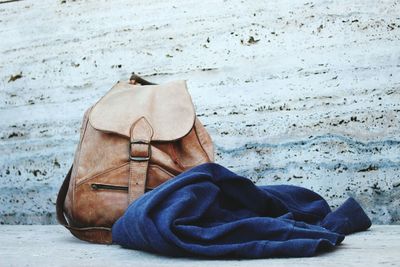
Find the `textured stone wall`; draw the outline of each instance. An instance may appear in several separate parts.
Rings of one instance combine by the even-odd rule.
[[[126,79],[132,70],[157,83],[177,79],[186,79],[200,118],[214,139],[218,162],[241,174],[246,175],[260,185],[289,183],[307,187],[321,194],[335,207],[353,195],[364,207],[375,223],[400,223],[400,5],[398,1],[233,1],[163,1],[159,0],[139,1],[104,0],[88,1],[56,1],[45,0],[0,3],[0,223],[55,223],[54,208],[57,191],[72,161],[82,116],[85,109],[99,98],[118,80]]]

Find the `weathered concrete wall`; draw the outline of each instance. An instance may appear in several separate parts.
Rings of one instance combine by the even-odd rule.
[[[54,208],[57,191],[72,161],[83,111],[107,91],[117,80],[126,79],[133,70],[157,82],[186,78],[199,115],[215,141],[218,162],[252,179],[261,185],[287,183],[301,185],[319,192],[335,207],[350,195],[358,199],[376,223],[400,223],[400,5],[398,1],[233,1],[121,1],[58,1],[42,0],[0,4],[0,151],[0,223],[55,223]]]

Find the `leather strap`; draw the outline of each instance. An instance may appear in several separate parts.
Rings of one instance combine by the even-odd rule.
[[[133,84],[140,83],[138,84],[145,85],[156,85],[156,84],[146,80],[139,76],[133,72],[130,78],[130,82]]]
[[[68,190],[73,167],[72,165],[59,191],[57,198],[56,205],[56,209],[57,219],[60,224],[69,229],[72,234],[78,238],[84,240],[91,242],[97,243],[110,244],[112,243],[111,228],[105,227],[75,227],[70,225],[65,216],[64,211],[64,204],[65,200]]]
[[[129,204],[139,197],[144,194],[146,185],[148,167],[151,156],[151,147],[150,143],[153,135],[153,130],[151,126],[144,116],[142,117],[134,123],[131,128],[130,135],[130,149],[129,153],[130,163],[130,174],[128,186],[128,204]]]

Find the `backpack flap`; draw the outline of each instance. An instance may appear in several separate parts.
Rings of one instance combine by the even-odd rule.
[[[179,139],[189,133],[195,122],[195,113],[192,101],[187,89],[186,81],[175,81],[159,85],[133,85],[126,82],[119,82],[101,99],[95,104],[89,116],[89,122],[97,130],[109,133],[114,133],[129,138],[131,126],[143,116],[149,123],[154,131],[152,141],[171,141]]]

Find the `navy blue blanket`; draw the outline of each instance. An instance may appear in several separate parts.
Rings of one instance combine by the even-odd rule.
[[[316,193],[301,187],[287,185],[265,186],[256,186],[248,179],[240,176],[217,164],[207,163],[194,168],[165,183],[154,190],[145,194],[130,205],[123,216],[115,223],[112,229],[113,242],[124,247],[172,256],[242,257],[247,258],[313,256],[319,251],[331,248],[343,241],[344,235],[369,229],[371,221],[356,201],[350,197],[342,206],[332,212],[326,201]]]

